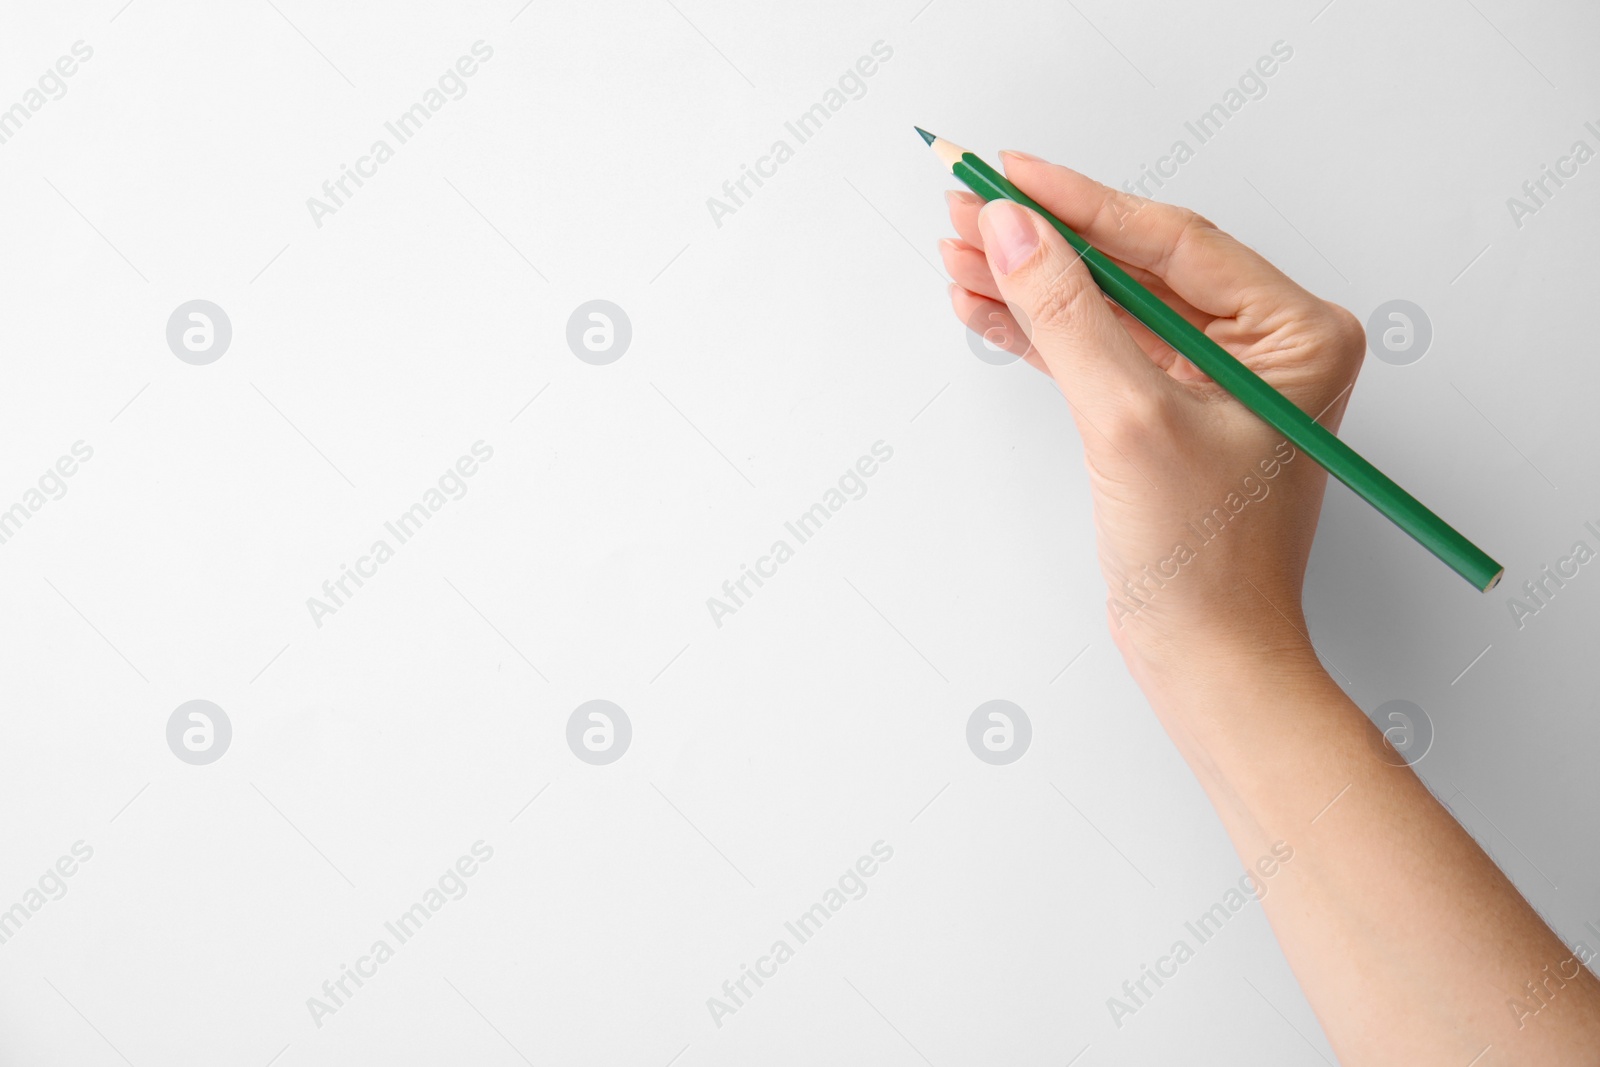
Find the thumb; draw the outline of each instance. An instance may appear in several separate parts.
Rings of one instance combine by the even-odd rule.
[[[1005,199],[985,204],[978,217],[987,260],[1001,295],[1038,350],[1069,403],[1088,412],[1128,414],[1130,407],[1148,410],[1148,404],[1172,388],[1172,380],[1151,362],[1118,321],[1080,256],[1047,221],[1031,210]]]

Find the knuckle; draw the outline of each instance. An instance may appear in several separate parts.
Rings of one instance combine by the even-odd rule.
[[[1123,393],[1105,414],[1101,428],[1107,439],[1122,451],[1142,440],[1147,440],[1170,420],[1173,414],[1170,397],[1157,390],[1135,389]]]
[[[1353,367],[1359,367],[1364,360],[1367,344],[1364,325],[1352,312],[1340,305],[1328,303],[1329,325],[1334,347],[1341,361]]]
[[[1220,232],[1213,222],[1191,209],[1176,206],[1173,210],[1176,224],[1173,235],[1164,252],[1158,270],[1165,270],[1171,262],[1185,247],[1200,241],[1208,239],[1213,235]]]
[[[1094,225],[1106,228],[1113,225],[1119,230],[1124,229],[1133,218],[1154,206],[1154,202],[1134,194],[1118,189],[1106,188],[1104,198],[1101,202]]]
[[[1099,309],[1093,305],[1100,300],[1099,291],[1083,268],[1075,264],[1057,278],[1042,285],[1038,291],[1032,312],[1034,325],[1047,330],[1067,331],[1082,323],[1088,314]]]

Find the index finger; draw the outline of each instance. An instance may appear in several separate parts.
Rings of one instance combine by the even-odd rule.
[[[1190,209],[1161,203],[1107,186],[1073,170],[1022,153],[1002,152],[1006,175],[1014,184],[1101,251],[1117,259],[1161,277],[1174,293],[1209,315],[1232,318],[1265,292],[1282,296],[1292,294],[1313,297],[1257,253]]]

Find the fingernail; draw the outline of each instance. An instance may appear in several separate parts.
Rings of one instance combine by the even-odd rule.
[[[1018,205],[1005,199],[989,202],[980,215],[980,225],[985,228],[985,247],[992,264],[1002,274],[1007,275],[1031,257],[1039,243],[1039,236],[1027,211]]]
[[[968,191],[954,190],[946,190],[947,201],[952,205],[976,205],[980,206],[983,202],[982,198]]]
[[[1001,156],[1010,156],[1033,162],[1046,162],[1042,158],[1028,153],[1017,150],[1002,150]]]

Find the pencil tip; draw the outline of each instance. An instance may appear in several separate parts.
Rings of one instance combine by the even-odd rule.
[[[923,129],[913,126],[917,133],[922,137],[926,144],[931,145],[937,139],[934,135]]]

